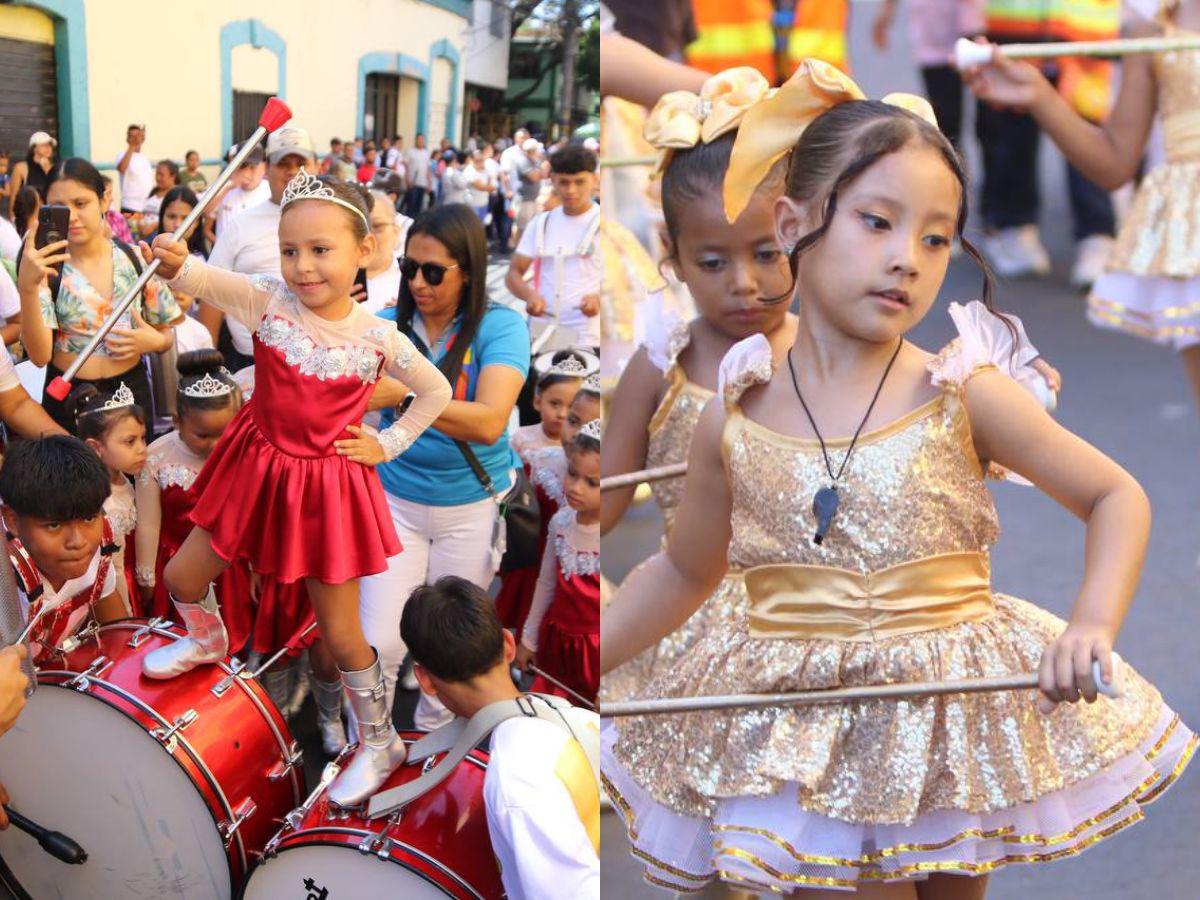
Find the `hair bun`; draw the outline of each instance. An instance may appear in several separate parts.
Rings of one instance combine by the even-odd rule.
[[[69,417],[74,420],[102,405],[103,398],[99,390],[94,384],[87,382],[82,382],[71,390],[64,406]]]
[[[225,360],[222,352],[212,349],[200,349],[181,354],[177,359],[176,368],[181,377],[200,376],[207,374],[215,374],[225,367]]]

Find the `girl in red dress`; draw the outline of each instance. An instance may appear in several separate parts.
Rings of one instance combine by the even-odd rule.
[[[323,638],[339,669],[359,729],[359,752],[328,789],[329,800],[345,808],[365,801],[404,760],[407,751],[390,720],[377,654],[364,637],[359,618],[358,578],[385,570],[387,558],[402,551],[374,465],[398,456],[436,419],[451,398],[448,382],[399,332],[355,303],[350,294],[357,272],[375,253],[364,196],[358,188],[328,177],[315,178],[301,170],[284,191],[279,231],[282,279],[225,272],[189,256],[186,245],[162,234],[142,254],[159,259],[162,274],[253,330],[256,390],[253,401],[242,409],[210,457],[195,484],[194,529],[165,571],[166,582],[190,636],[146,655],[142,669],[149,678],[167,678],[225,657],[227,643],[210,582],[234,561],[246,560],[256,572],[284,584],[304,581]],[[385,372],[407,386],[416,397],[399,411],[395,422],[380,433],[369,432],[360,425],[376,382]]]
[[[167,563],[176,555],[194,526],[189,517],[196,499],[190,491],[208,456],[241,407],[241,395],[225,368],[222,354],[214,350],[200,350],[182,354],[176,363],[179,376],[176,399],[175,430],[151,443],[136,486],[137,527],[135,533],[136,566],[134,572],[143,616],[182,619],[174,613],[163,575]],[[251,591],[247,566],[231,566],[216,579],[215,590],[232,650],[240,651],[249,637],[253,620],[246,599]]]
[[[567,452],[567,470],[563,483],[567,507],[558,511],[551,520],[537,588],[523,629],[516,662],[522,669],[532,662],[547,674],[594,704],[599,687],[600,559],[599,525],[600,503],[600,420],[596,418],[584,424]],[[571,698],[569,694],[539,675],[534,682],[531,690]]]

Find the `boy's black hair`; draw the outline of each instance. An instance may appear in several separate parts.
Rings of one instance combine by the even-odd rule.
[[[420,585],[413,591],[404,607],[400,625],[401,637],[415,661],[439,679],[448,682],[463,682],[488,672],[503,661],[503,631],[492,601],[484,590],[465,579],[455,576],[444,576],[432,585]]]
[[[595,153],[580,143],[570,143],[550,155],[550,166],[552,174],[575,174],[583,172],[594,172],[598,170],[598,161]]]
[[[97,454],[78,438],[61,435],[54,435],[36,440],[23,440],[10,444],[0,468],[0,499],[18,515],[59,522],[90,518],[101,513],[104,503],[111,491],[109,473]]]

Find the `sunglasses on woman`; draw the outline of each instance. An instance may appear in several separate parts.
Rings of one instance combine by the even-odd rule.
[[[436,286],[440,285],[449,269],[458,268],[457,264],[446,266],[429,262],[421,263],[405,257],[400,260],[400,271],[405,280],[409,281],[413,280],[419,269],[427,285]]]

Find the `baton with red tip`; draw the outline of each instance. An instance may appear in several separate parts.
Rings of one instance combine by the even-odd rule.
[[[173,240],[179,241],[204,213],[232,176],[262,139],[289,121],[292,115],[291,110],[281,99],[273,97],[266,104],[260,117],[258,126],[216,179],[203,194],[196,205],[172,235]],[[137,279],[114,306],[111,314],[101,325],[96,333],[63,374],[46,386],[45,392],[61,402],[66,398],[71,388],[71,383],[78,372],[122,318],[135,299],[158,269],[161,260],[156,258],[145,266]]]

